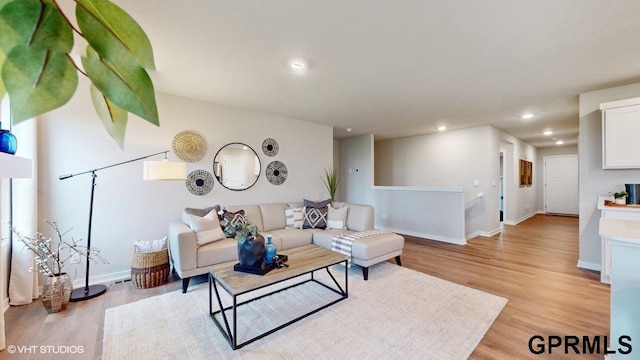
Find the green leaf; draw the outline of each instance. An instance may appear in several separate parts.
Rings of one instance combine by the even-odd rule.
[[[125,110],[139,116],[158,126],[159,122],[153,85],[149,76],[145,70],[134,61],[121,61],[117,64],[111,63],[102,58],[89,46],[87,48],[87,56],[82,57],[82,62],[87,75],[91,81],[100,91],[103,95],[115,104]]]
[[[20,0],[7,3],[0,11],[0,47],[8,54],[15,45],[26,45],[36,50],[45,49],[69,54],[73,46],[73,33],[71,27],[55,5],[49,0],[42,1],[34,0]]]
[[[35,50],[23,45],[17,45],[8,54],[2,69],[2,77],[10,99],[11,109],[15,123],[25,120],[55,109],[65,104],[73,95],[77,87],[77,71],[66,54],[47,50]]]
[[[1,101],[6,93],[6,89],[4,85],[4,83],[2,79],[1,72],[0,75],[0,101]],[[0,48],[0,70],[1,70],[4,64],[6,57],[3,51]],[[0,7],[2,6],[0,3]]]
[[[91,98],[97,113],[101,119],[107,133],[117,142],[122,150],[124,147],[124,141],[127,121],[128,119],[128,113],[110,101],[92,84],[90,87]]]
[[[129,62],[128,57],[133,56],[141,66],[147,69],[155,69],[152,49],[149,39],[137,22],[118,6],[107,0],[77,0],[76,13],[78,24],[85,38],[101,57],[112,63],[117,64],[122,61]]]

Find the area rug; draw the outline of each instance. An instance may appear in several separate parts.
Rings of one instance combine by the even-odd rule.
[[[467,359],[507,303],[507,299],[474,289],[456,284],[385,262],[371,267],[368,281],[363,281],[359,268],[349,269],[349,298],[237,350],[233,351],[209,316],[209,295],[208,284],[204,284],[183,294],[177,291],[109,309],[105,312],[102,359],[115,359],[376,359]],[[239,342],[294,318],[320,304],[325,304],[336,298],[336,294],[312,282],[249,303],[238,310],[238,332]],[[344,280],[344,267],[337,266],[332,269],[339,282]],[[318,272],[316,277],[326,276],[326,272]],[[225,304],[230,304],[230,297],[225,296]]]

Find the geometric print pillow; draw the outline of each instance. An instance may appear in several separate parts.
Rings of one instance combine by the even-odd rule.
[[[223,210],[223,214],[219,216],[220,221],[224,220],[228,220],[229,224],[243,223],[247,221],[244,210],[240,210],[234,213],[235,212],[230,212],[226,210]],[[233,234],[232,234],[227,235],[231,238],[235,237],[235,233]],[[225,227],[222,227],[222,230],[225,231]]]
[[[317,228],[318,229],[326,229],[327,225],[327,221],[328,207],[326,206],[320,207],[304,206],[303,211],[304,212],[303,229]]]

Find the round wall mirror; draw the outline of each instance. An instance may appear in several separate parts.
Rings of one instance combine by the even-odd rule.
[[[248,145],[241,143],[230,143],[221,148],[215,156],[213,164],[213,171],[216,178],[221,185],[228,189],[236,191],[246,190],[255,184],[261,172],[261,164],[256,152]]]

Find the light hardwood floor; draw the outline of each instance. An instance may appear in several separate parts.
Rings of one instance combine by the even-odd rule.
[[[533,335],[588,336],[609,335],[609,286],[599,282],[599,273],[577,268],[578,254],[578,218],[538,215],[515,226],[506,226],[500,235],[489,238],[474,238],[465,247],[407,236],[402,261],[403,266],[451,281],[505,297],[509,302],[472,355],[471,359],[561,359],[565,358],[602,359],[603,355],[564,355],[562,350],[555,349],[552,355],[534,355],[529,352],[528,341]],[[170,284],[150,289],[135,289],[130,282],[111,285],[105,295],[84,302],[72,303],[66,311],[48,315],[38,300],[29,305],[11,308],[5,313],[7,345],[37,346],[46,345],[82,346],[84,354],[76,356],[26,356],[10,355],[6,350],[0,353],[0,359],[56,359],[100,359],[104,309],[180,289],[180,281],[172,278]],[[207,281],[204,276],[198,281]]]

